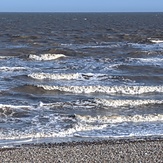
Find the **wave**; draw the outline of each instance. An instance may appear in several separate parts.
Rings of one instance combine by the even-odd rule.
[[[146,44],[132,43],[128,43],[128,45],[133,47],[134,48],[143,49],[141,50],[150,51],[162,51],[163,47],[163,44]]]
[[[143,105],[156,104],[163,104],[163,100],[148,100],[150,99],[144,100],[118,100],[102,99],[96,99],[94,100],[96,104],[99,104],[105,106],[117,107],[124,106],[133,106],[131,107]]]
[[[93,46],[89,45],[85,46],[84,45],[79,47],[82,49],[85,49],[90,48],[94,49],[99,48],[117,48],[121,47],[120,44],[115,44],[111,45],[112,44],[108,45],[91,45]]]
[[[8,59],[12,57],[13,56],[0,56],[0,60]]]
[[[147,115],[149,114],[145,115],[141,115],[125,116],[121,115],[105,116],[95,116],[97,117],[88,116],[76,115],[77,120],[85,123],[94,123],[105,124],[107,123],[112,124],[116,123],[131,122],[136,122],[134,123],[143,122],[148,122],[163,121],[163,116],[162,114],[150,115],[152,114]]]
[[[30,110],[34,110],[35,108],[33,106],[19,105],[10,105],[0,104],[0,120],[1,118],[0,122],[6,122],[7,120],[7,118],[12,118],[17,115],[19,116],[19,115],[23,116],[23,114],[24,114]]]
[[[140,123],[149,123],[149,125],[152,123],[162,123],[163,119],[163,114],[147,114],[139,115],[141,114],[129,115],[100,115],[94,116],[88,115],[72,114],[52,113],[47,115],[39,112],[43,110],[46,112],[44,109],[49,107],[50,108],[61,104],[61,102],[53,103],[44,103],[40,102],[37,106],[31,107],[33,106],[21,106],[0,104],[0,114],[2,123],[6,124],[13,123],[21,122],[21,123],[25,124],[23,128],[14,128],[13,126],[10,128],[1,128],[0,138],[3,143],[3,140],[24,141],[31,141],[36,138],[46,138],[51,137],[55,138],[81,136],[92,136],[97,137],[97,136],[101,137],[105,136],[118,136],[114,132],[114,130],[118,131],[120,129],[125,129],[124,126],[131,126],[130,123],[137,123],[132,125],[133,127],[139,125],[140,130],[137,130],[142,132]],[[63,103],[66,105],[79,106],[83,106],[94,105],[98,104],[110,105],[108,99],[108,104],[103,100],[95,99],[96,100],[76,101],[68,103]],[[39,113],[34,116],[23,119],[18,116],[14,120],[11,114],[16,112],[22,114],[22,112],[30,109],[34,109]],[[156,102],[161,103],[156,100],[147,100],[143,103],[151,102],[155,103]],[[127,134],[134,134],[133,130],[129,129]],[[140,102],[143,100],[137,100],[136,106]],[[120,130],[119,136],[124,136]],[[122,100],[120,104],[124,102],[126,100]],[[3,115],[5,112],[5,116],[3,119]],[[117,102],[119,103],[119,100],[115,100]],[[130,100],[128,102],[134,103]],[[3,121],[4,118],[8,118],[7,119]]]
[[[10,105],[4,104],[0,104],[0,109],[1,109],[5,110],[6,108],[15,109],[34,109],[34,107],[33,106],[21,105]]]
[[[89,135],[100,136],[98,137],[107,136],[117,136],[119,135],[115,135],[114,130],[121,129],[119,128],[116,129],[116,125],[121,125],[124,129],[124,125],[130,124],[131,123],[136,123],[140,125],[140,123],[155,122],[159,122],[159,123],[163,121],[163,116],[162,114],[158,114],[152,115],[151,114],[141,115],[125,116],[121,115],[105,116],[98,116],[94,117],[90,116],[75,114],[74,116],[64,115],[51,114],[48,118],[47,116],[42,117],[47,119],[49,120],[45,123],[41,123],[41,120],[39,116],[34,117],[30,122],[34,125],[30,126],[29,126],[18,131],[17,130],[13,130],[6,132],[1,132],[0,137],[1,140],[6,140],[10,139],[11,140],[15,139],[19,140],[26,139],[43,138],[52,137],[68,137],[81,136],[87,132],[89,132]],[[65,122],[66,124],[73,123],[67,128],[65,128]],[[124,135],[121,132],[119,136],[120,136]],[[107,132],[110,129],[111,133]],[[133,130],[130,131],[129,129],[129,133],[132,131],[133,133]],[[133,127],[135,126],[134,124]]]
[[[77,124],[72,127],[74,128],[70,128],[65,130],[60,130],[48,128],[48,131],[46,128],[45,130],[45,126],[40,126],[40,128],[35,128],[39,131],[36,133],[34,131],[35,129],[33,128],[29,129],[25,131],[20,132],[16,131],[12,131],[11,133],[7,134],[4,133],[0,134],[0,139],[3,140],[17,140],[18,142],[24,139],[31,141],[36,138],[52,138],[50,137],[57,138],[72,137],[76,135],[76,133],[81,132],[89,131],[94,130],[102,130],[102,129],[107,127],[107,125],[106,124],[102,125],[92,126],[94,125],[81,124]]]
[[[61,80],[87,80],[85,79],[89,80],[87,79],[93,80],[97,80],[106,79],[107,77],[107,75],[105,74],[101,74],[85,73],[80,73],[64,74],[62,73],[58,74],[42,73],[31,73],[33,74],[29,74],[28,77],[30,77],[34,79],[41,80],[46,79]]]
[[[27,68],[25,67],[9,67],[3,66],[5,67],[0,67],[0,71],[6,71],[4,72],[10,71],[14,71],[27,70]]]
[[[157,39],[153,39],[149,38],[149,40],[153,43],[163,43],[163,40]]]
[[[144,66],[144,64],[151,65],[163,65],[163,58],[157,57],[152,57],[148,58],[129,58],[129,61],[136,62],[138,64],[142,63]]]
[[[140,100],[126,100],[102,99],[94,98],[96,99],[80,100],[82,101],[76,100],[78,101],[64,102],[46,103],[41,102],[36,106],[39,108],[49,109],[50,108],[67,108],[80,109],[78,108],[85,109],[97,109],[102,107],[103,105],[106,110],[108,106],[108,109],[110,109],[110,107],[126,107],[124,106],[131,107],[140,106],[144,105],[159,104],[163,104],[163,100],[152,100],[148,99]]]
[[[67,49],[67,47],[71,49],[75,49],[73,50],[78,49],[96,49],[101,48],[99,49],[104,48],[111,48],[109,49],[114,48],[119,48],[127,44],[124,43],[122,42],[103,42],[99,43],[90,45],[92,44],[83,44],[85,45],[77,44],[61,44],[61,46],[66,47]]]
[[[55,90],[64,92],[77,93],[98,93],[115,94],[126,94],[133,95],[137,94],[152,93],[158,92],[161,93],[163,92],[163,86],[159,85],[161,86],[99,86],[101,85],[93,86],[58,86],[40,85],[35,86],[41,88],[42,88],[49,91],[51,90]]]
[[[65,57],[67,57],[63,54],[44,54],[38,55],[30,54],[29,57],[29,59],[40,61],[44,61],[53,60]]]

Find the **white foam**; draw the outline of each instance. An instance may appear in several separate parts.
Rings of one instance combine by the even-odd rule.
[[[82,132],[94,130],[101,130],[106,127],[108,126],[106,124],[97,126],[95,126],[84,124],[86,125],[75,125],[74,128],[71,128],[69,129],[56,132],[55,130],[47,131],[49,132],[44,132],[44,131],[36,133],[37,134],[31,133],[12,133],[8,135],[5,135],[1,134],[0,137],[1,140],[18,140],[16,141],[22,140],[23,143],[23,139],[25,139],[29,141],[32,141],[32,139],[41,138],[46,138],[51,137],[55,138],[60,137],[72,137],[78,132]]]
[[[34,107],[33,106],[21,105],[12,105],[0,104],[0,109],[4,109],[8,108],[13,109],[34,109]]]
[[[0,56],[0,59],[8,59],[12,57],[13,56]]]
[[[9,71],[13,71],[26,70],[26,68],[24,67],[10,67],[2,66],[4,67],[0,67],[0,71],[6,71],[4,72]]]
[[[146,114],[148,115],[137,115],[125,116],[121,115],[105,116],[96,116],[98,117],[86,116],[76,115],[76,119],[77,117],[78,121],[81,121],[85,123],[97,123],[102,124],[100,123],[105,124],[107,123],[112,124],[116,123],[131,122],[148,122],[163,121],[163,115],[161,114],[157,114],[153,115],[149,114],[150,115]]]
[[[162,114],[158,114],[132,115],[121,115],[99,116],[95,116],[97,117],[81,115],[76,114],[75,116],[62,115],[58,114],[51,114],[49,115],[45,115],[41,118],[46,118],[47,122],[42,123],[40,119],[39,115],[37,115],[33,118],[31,120],[29,119],[32,124],[31,126],[27,126],[21,130],[19,130],[11,129],[6,132],[6,131],[0,133],[0,140],[7,140],[11,141],[12,139],[15,143],[18,142],[29,142],[33,140],[31,139],[44,138],[52,137],[55,138],[68,137],[81,136],[84,134],[91,136],[92,135],[96,137],[98,136],[100,137],[107,136],[111,136],[114,134],[109,135],[109,132],[104,132],[109,129],[112,130],[111,126],[115,126],[118,125],[122,123],[126,124],[126,122],[132,122],[137,123],[141,122],[145,123],[152,122],[158,122],[162,123],[163,119],[163,115]],[[30,107],[28,106],[24,106],[2,105],[1,103],[0,107],[15,107],[13,108]],[[72,126],[66,129],[65,127],[65,123],[70,124],[68,123],[72,123],[73,122]],[[46,107],[47,105],[41,102],[37,108],[42,107]],[[124,135],[121,132],[119,136],[120,136]],[[86,101],[87,105],[90,101]],[[79,102],[75,102],[76,106]],[[53,104],[47,104],[50,106]]]
[[[27,139],[55,137],[71,137],[82,134],[82,133],[89,132],[90,134],[98,130],[98,131],[102,131],[106,129],[110,126],[110,127],[115,125],[115,126],[122,123],[126,124],[126,122],[143,123],[154,122],[158,122],[162,123],[163,119],[163,115],[161,114],[156,114],[154,115],[148,114],[146,115],[141,115],[125,116],[121,115],[105,116],[97,116],[95,117],[89,116],[75,115],[75,119],[76,123],[70,128],[66,129],[61,129],[59,128],[60,126],[57,127],[56,123],[61,120],[62,117],[53,116],[53,119],[48,123],[44,125],[37,124],[36,126],[32,126],[30,127],[25,131],[20,131],[12,130],[8,131],[11,133],[1,133],[0,135],[0,139],[6,140],[11,139],[9,140],[15,139],[19,140],[23,139]],[[102,137],[104,133],[100,133],[100,137]],[[54,126],[52,125],[56,126],[55,128],[51,128],[50,126]],[[122,132],[121,135],[123,135]]]
[[[9,133],[0,133],[0,139],[6,140],[10,139],[11,140],[18,139],[16,140],[25,139],[42,138],[47,137],[45,138],[52,137],[73,137],[73,135],[77,132],[82,132],[94,130],[100,130],[108,126],[106,124],[100,125],[84,124],[86,123],[80,122],[80,121],[73,125],[73,127],[66,129],[61,129],[59,125],[57,127],[57,122],[62,121],[62,117],[55,115],[54,117],[54,114],[51,118],[50,122],[49,122],[44,125],[40,125],[38,121],[36,126],[32,126],[28,128],[27,128],[25,132],[23,131],[10,130]],[[55,126],[55,129],[54,127],[50,128],[51,124]],[[70,119],[72,118],[68,118],[66,119]]]
[[[80,78],[81,75],[77,73],[75,74],[57,74],[43,73],[31,73],[33,74],[29,74],[28,76],[38,80],[48,79],[59,80],[63,80],[64,79],[69,80],[76,79]]]
[[[93,86],[57,86],[41,85],[37,85],[37,87],[40,87],[46,90],[57,90],[65,92],[78,93],[100,93],[113,94],[117,93],[122,94],[133,94],[131,95],[138,94],[148,93],[157,92],[163,92],[163,86],[159,85],[161,86],[99,86],[101,85]]]
[[[148,64],[153,65],[163,65],[163,58],[157,57],[151,57],[147,58],[129,58],[130,61],[133,61],[137,63],[147,64],[150,65]]]
[[[163,43],[163,40],[155,39],[151,39],[150,41],[154,43]]]
[[[38,106],[36,107],[45,109],[54,108],[67,108],[80,109],[78,108],[85,109],[97,109],[102,107],[103,105],[105,109],[110,109],[110,107],[115,107],[115,108],[119,107],[123,107],[127,106],[128,107],[132,107],[144,105],[159,104],[163,104],[163,100],[152,100],[148,99],[140,100],[125,100],[107,99],[92,99],[88,100],[84,100],[86,101],[80,100],[68,102],[62,102],[50,103],[46,103],[40,102]]]
[[[40,61],[45,60],[43,61],[54,60],[65,57],[67,57],[63,54],[46,54],[36,55],[30,54],[29,57],[31,59]]]
[[[105,74],[101,74],[85,73],[79,73],[65,74],[61,73],[59,74],[43,73],[31,73],[33,74],[29,74],[28,76],[35,79],[40,80],[46,79],[61,80],[85,80],[85,78],[93,80],[105,79],[107,76]]]
[[[150,99],[144,100],[119,100],[103,99],[95,99],[94,101],[98,104],[105,106],[117,107],[124,106],[133,106],[131,107],[143,105],[154,104],[163,104],[163,100],[148,100]]]

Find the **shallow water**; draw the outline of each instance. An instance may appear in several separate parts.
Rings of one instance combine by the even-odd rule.
[[[50,13],[46,14],[40,13],[35,14],[15,13],[1,13],[0,16],[0,116],[0,144],[17,141],[24,142],[28,140],[43,138],[74,138],[78,137],[97,138],[106,138],[150,136],[163,136],[163,70],[163,33],[162,35],[163,24],[162,13],[94,13],[90,14],[68,13]]]

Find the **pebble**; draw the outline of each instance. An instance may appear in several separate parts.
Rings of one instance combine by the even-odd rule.
[[[74,163],[78,162],[82,163],[105,163],[112,162],[110,163],[119,162],[125,162],[123,163],[131,162],[138,163],[142,162],[155,163],[163,163],[163,139],[159,140],[148,140],[128,141],[124,140],[118,141],[110,141],[84,142],[76,142],[56,144],[44,144],[34,145],[20,146],[19,148],[7,149],[0,149],[0,162],[4,163],[6,162],[11,163],[9,162],[20,163],[60,163]]]

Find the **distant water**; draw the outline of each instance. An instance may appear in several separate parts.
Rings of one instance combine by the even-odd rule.
[[[1,13],[0,16],[0,144],[1,146],[16,142],[23,142],[44,138],[93,138],[110,138],[152,136],[163,136],[163,26],[163,13],[105,13],[93,14],[50,13],[46,14],[40,13],[35,14],[15,13]]]

